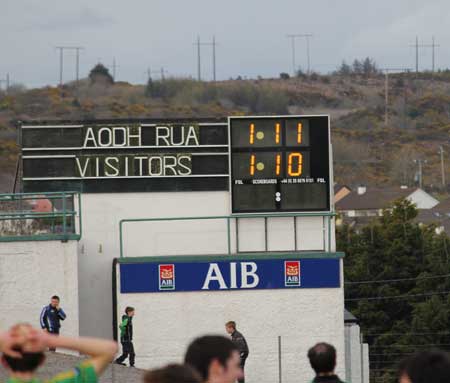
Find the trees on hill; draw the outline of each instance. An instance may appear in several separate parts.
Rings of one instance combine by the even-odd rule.
[[[397,362],[407,354],[431,345],[450,350],[448,339],[450,335],[450,271],[448,237],[444,234],[437,235],[433,226],[421,226],[414,222],[417,212],[416,208],[408,201],[399,201],[377,221],[358,232],[346,225],[337,231],[338,249],[347,253],[344,260],[346,281],[345,290],[346,306],[360,321],[365,338],[371,347],[370,362],[373,376],[377,381],[386,382],[393,381],[391,369],[395,369]]]
[[[375,60],[369,57],[365,57],[367,58],[361,60],[355,59],[351,65],[350,65],[343,61],[341,65],[336,72],[337,74],[345,76],[356,75],[367,77],[371,77],[379,75],[381,72],[376,63]]]
[[[111,85],[114,83],[114,79],[107,68],[103,65],[103,64],[99,63],[90,71],[89,76],[89,78],[92,84],[98,83],[106,85]]]

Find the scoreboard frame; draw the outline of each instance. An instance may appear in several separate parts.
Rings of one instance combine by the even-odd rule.
[[[316,213],[320,212],[329,213],[333,211],[332,201],[333,183],[333,164],[331,138],[330,115],[322,114],[312,115],[314,114],[308,114],[304,115],[273,115],[251,116],[228,116],[228,134],[229,156],[229,199],[231,215],[249,214],[254,215],[261,215],[265,216],[269,214],[304,213]],[[327,118],[327,139],[328,161],[328,185],[326,199],[326,208],[310,209],[302,209],[254,210],[250,209],[244,210],[237,210],[234,205],[234,189],[233,184],[234,180],[233,173],[233,151],[232,128],[232,120],[245,119],[250,120],[279,119],[283,119],[287,120],[292,119],[309,119],[312,118]],[[287,145],[281,145],[279,149],[286,149]],[[260,147],[255,147],[261,150],[261,145]],[[272,145],[272,147],[268,146],[268,148],[274,148]]]

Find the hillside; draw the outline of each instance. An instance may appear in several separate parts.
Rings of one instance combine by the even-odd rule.
[[[432,75],[428,73],[413,73],[393,74],[389,75],[389,120],[387,126],[384,121],[385,105],[384,98],[385,76],[375,74],[370,77],[358,75],[313,75],[309,78],[303,76],[296,78],[222,81],[215,84],[184,79],[169,79],[151,82],[147,85],[132,85],[122,82],[111,84],[102,82],[92,83],[89,79],[82,80],[78,86],[73,83],[65,85],[62,89],[53,87],[25,90],[20,87],[12,87],[8,93],[0,92],[0,192],[11,191],[19,149],[15,143],[15,120],[38,119],[70,119],[163,117],[168,118],[201,117],[253,114],[330,114],[335,165],[335,181],[351,185],[364,184],[381,186],[386,185],[417,184],[415,159],[426,159],[423,170],[424,187],[436,193],[442,193],[439,147],[448,148],[450,127],[450,72],[446,71]],[[446,166],[446,180],[450,176]]]

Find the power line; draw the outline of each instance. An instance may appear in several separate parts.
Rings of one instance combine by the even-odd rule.
[[[393,279],[377,280],[356,281],[355,282],[349,281],[344,283],[350,285],[357,284],[365,284],[393,282],[397,282],[408,281],[426,279],[445,278],[450,277],[450,273],[446,274],[431,276],[416,277],[406,278]]]
[[[411,298],[429,296],[448,294],[450,293],[450,291],[443,291],[441,292],[426,293],[416,294],[409,294],[390,296],[365,297],[359,298],[348,298],[344,300],[346,301],[350,301],[371,300],[377,300],[394,299]]]

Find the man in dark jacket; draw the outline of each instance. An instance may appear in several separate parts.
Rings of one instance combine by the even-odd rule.
[[[135,313],[134,307],[126,307],[125,311],[125,315],[122,316],[122,321],[119,326],[120,330],[120,339],[122,346],[122,355],[114,361],[116,364],[125,365],[124,361],[128,356],[129,358],[130,367],[134,367],[135,361],[135,356],[134,347],[132,342],[133,336],[133,330],[132,319]]]
[[[54,335],[59,335],[61,326],[60,321],[66,319],[66,315],[62,308],[59,306],[60,302],[60,298],[56,295],[51,297],[51,303],[43,308],[41,312],[40,318],[40,322],[41,328]],[[55,351],[55,349],[50,349],[50,351]]]
[[[242,378],[237,381],[240,383],[245,383],[244,369],[246,360],[249,354],[249,349],[245,338],[240,332],[236,330],[236,324],[234,321],[230,321],[225,324],[226,332],[231,335],[231,339],[238,349],[240,354],[240,361],[243,374],[242,373]]]
[[[331,344],[325,343],[317,343],[316,345],[309,349],[308,354],[309,361],[311,366],[316,374],[315,378],[312,381],[312,383],[343,383],[335,373],[334,371],[336,366],[336,349]]]

